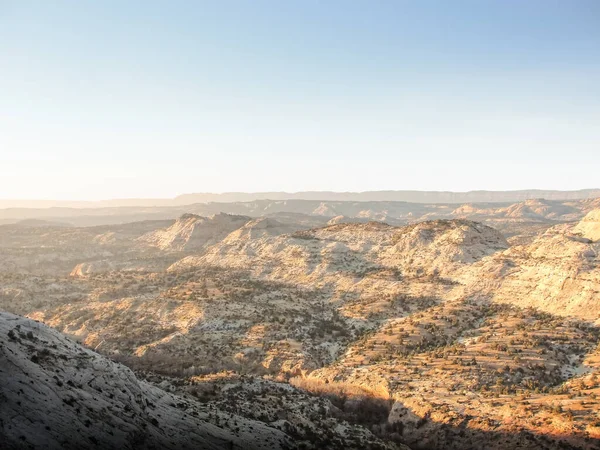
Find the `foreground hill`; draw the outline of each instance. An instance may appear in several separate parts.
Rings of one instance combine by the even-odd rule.
[[[170,448],[174,449],[289,448],[289,440],[284,433],[259,423],[209,410],[196,402],[170,394],[137,379],[129,369],[81,347],[57,332],[35,322],[6,313],[0,313],[0,352],[3,363],[0,369],[0,393],[2,400],[0,411],[0,440],[5,448],[45,448],[49,449],[114,448]],[[220,416],[223,422],[220,427],[210,423]]]
[[[325,444],[331,449],[364,448],[387,450],[409,450],[405,446],[382,442],[365,429],[335,418],[315,417],[316,411],[334,408],[329,402],[313,399],[289,386],[284,388],[274,383],[259,383],[237,379],[229,381],[218,401],[208,404],[197,401],[199,387],[194,387],[195,397],[189,395],[189,390],[181,390],[180,395],[170,393],[148,382],[138,380],[131,370],[83,347],[42,324],[12,314],[0,312],[0,425],[0,442],[3,449],[41,448],[46,449],[229,449],[269,449],[322,448]],[[288,410],[295,412],[287,416],[287,420],[278,420],[282,400],[286,401]],[[258,394],[263,398],[262,407],[247,402]],[[177,389],[165,379],[161,384],[167,391]],[[208,385],[209,390],[214,391],[216,386]],[[262,421],[247,417],[262,417]]]

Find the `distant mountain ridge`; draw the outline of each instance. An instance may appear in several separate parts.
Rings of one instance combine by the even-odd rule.
[[[85,208],[52,207],[48,208],[14,208],[0,209],[0,225],[20,222],[25,227],[27,223],[50,226],[60,224],[79,226],[99,226],[137,222],[148,220],[173,220],[186,214],[208,217],[223,213],[255,218],[268,216],[284,223],[295,223],[300,220],[311,227],[324,225],[328,221],[340,216],[360,222],[375,221],[387,222],[391,225],[402,225],[424,220],[464,218],[480,221],[511,221],[564,222],[581,220],[590,210],[600,208],[600,197],[590,199],[572,200],[548,200],[536,198],[514,203],[508,202],[432,203],[417,203],[401,201],[366,201],[312,200],[293,199],[285,200],[259,200],[244,202],[218,202],[198,203],[175,206],[132,206]]]
[[[180,195],[171,199],[166,198],[158,199],[120,199],[93,201],[41,200],[22,200],[0,199],[0,208],[49,208],[54,207],[77,208],[125,207],[180,206],[198,203],[220,202],[224,203],[247,202],[261,200],[311,200],[334,201],[389,201],[419,203],[461,203],[484,202],[519,202],[524,200],[541,198],[549,200],[576,200],[600,197],[600,189],[586,189],[569,191],[529,189],[529,190],[497,191],[482,190],[463,192],[403,190],[391,190],[356,192],[312,191],[292,192],[260,192],[252,193],[236,192],[214,193],[193,193]]]
[[[439,191],[397,190],[354,192],[310,191],[293,193],[279,192],[249,193],[238,193],[234,192],[218,194],[203,193],[185,194],[177,197],[173,200],[186,204],[208,202],[234,202],[264,200],[312,200],[335,201],[401,201],[415,203],[457,203],[480,202],[515,202],[538,198],[542,198],[550,200],[572,200],[592,198],[600,196],[600,189],[586,189],[574,191],[540,190],[492,191],[475,191],[461,192]]]

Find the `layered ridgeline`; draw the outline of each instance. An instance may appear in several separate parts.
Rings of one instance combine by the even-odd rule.
[[[401,225],[425,220],[462,218],[499,223],[529,222],[534,221],[544,223],[579,220],[589,211],[600,206],[600,198],[564,199],[549,199],[540,195],[534,198],[515,198],[511,200],[484,200],[475,196],[460,202],[445,202],[432,197],[421,202],[374,200],[348,201],[320,199],[295,199],[279,200],[271,198],[244,202],[205,202],[174,206],[129,206],[113,207],[28,209],[24,208],[0,209],[0,223],[14,224],[19,223],[23,226],[40,225],[55,226],[95,226],[136,222],[147,220],[169,220],[187,213],[207,217],[222,213],[249,216],[256,218],[266,216],[279,219],[283,216],[288,218],[292,215],[303,215],[316,226],[340,216],[359,221],[368,220],[384,221],[393,225]]]
[[[358,289],[363,297],[370,284],[391,286],[402,280],[406,281],[437,277],[459,286],[447,287],[441,297],[446,298],[450,291],[458,291],[463,295],[484,295],[494,300],[526,307],[533,306],[554,314],[575,316],[593,320],[600,319],[600,310],[597,306],[599,292],[600,210],[592,210],[579,222],[551,227],[527,244],[510,246],[502,234],[488,226],[466,220],[424,222],[404,227],[393,227],[379,222],[343,224],[285,234],[286,229],[274,227],[275,232],[260,235],[236,231],[198,256],[188,256],[171,266],[168,271],[175,272],[208,265],[250,270],[259,277],[315,286],[335,286],[347,293]],[[399,278],[391,283],[389,278],[375,276],[393,272]],[[241,229],[250,231],[256,222],[251,222]],[[412,287],[418,289],[422,284]]]
[[[472,263],[491,253],[508,248],[507,240],[495,229],[475,222],[464,220],[445,221],[440,220],[403,227],[395,227],[376,222],[349,224],[345,223],[288,234],[280,233],[271,233],[263,235],[240,234],[236,232],[210,248],[200,256],[188,256],[170,267],[170,272],[196,266],[211,265],[249,269],[276,279],[288,279],[298,282],[324,283],[329,275],[354,277],[371,273],[394,270],[405,276],[434,276],[450,273],[461,265]]]
[[[313,191],[292,193],[286,192],[272,192],[250,193],[237,192],[221,193],[200,193],[184,194],[172,199],[121,199],[97,201],[64,201],[42,200],[0,200],[0,208],[21,209],[30,208],[59,209],[80,209],[136,207],[181,206],[197,203],[210,203],[221,202],[225,203],[248,202],[254,202],[264,200],[287,201],[313,201],[317,200],[359,202],[387,201],[421,203],[456,203],[479,202],[516,202],[532,199],[543,198],[553,200],[574,200],[596,198],[600,196],[600,189],[584,189],[573,191],[539,190],[451,192],[447,191],[376,191],[354,192]]]
[[[407,316],[427,305],[477,298],[524,307],[534,306],[546,312],[595,320],[600,317],[597,305],[598,279],[597,244],[570,232],[574,227],[558,227],[543,234],[529,245],[509,247],[505,238],[493,228],[466,220],[424,222],[406,227],[394,227],[379,223],[340,224],[314,229],[297,231],[300,227],[265,218],[247,222],[198,255],[185,256],[163,272],[140,273],[134,283],[123,279],[107,291],[101,287],[84,293],[81,300],[42,309],[32,316],[85,340],[87,345],[152,358],[153,354],[168,356],[163,363],[168,366],[170,357],[177,357],[190,366],[200,354],[207,366],[261,365],[270,372],[311,370],[334,360],[353,337],[394,317]],[[113,276],[100,272],[89,280],[99,287]],[[344,334],[337,338],[319,331],[325,323]],[[296,321],[292,317],[302,318],[302,326]],[[121,339],[124,332],[130,337],[126,340]]]

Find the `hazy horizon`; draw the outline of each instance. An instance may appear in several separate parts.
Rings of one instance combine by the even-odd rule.
[[[317,202],[375,203],[379,202],[423,204],[456,204],[515,203],[533,199],[561,201],[593,199],[600,198],[600,189],[592,188],[579,190],[547,190],[539,189],[496,191],[481,190],[463,191],[389,190],[355,192],[345,191],[306,191],[292,192],[276,191],[254,192],[187,193],[173,197],[137,198],[109,198],[97,200],[26,199],[0,199],[0,210],[6,211],[24,209],[39,211],[50,208],[88,209],[117,208],[179,208],[203,203],[226,204],[241,204],[262,201],[270,202],[299,201]]]
[[[51,202],[98,203],[114,201],[141,200],[172,200],[188,196],[197,195],[218,196],[237,195],[235,194],[250,195],[280,194],[284,196],[288,195],[292,197],[296,195],[325,193],[330,194],[344,194],[353,195],[387,193],[413,193],[466,194],[483,192],[492,193],[544,192],[573,193],[588,191],[600,191],[600,187],[592,187],[577,189],[545,189],[541,188],[521,189],[491,190],[486,189],[452,190],[407,189],[384,189],[359,191],[339,190],[306,190],[294,191],[276,190],[254,191],[188,192],[179,193],[173,196],[137,197],[129,197],[125,196],[119,197],[89,198],[75,199],[77,198],[46,198],[42,197],[18,198],[0,197],[0,208],[3,202]]]

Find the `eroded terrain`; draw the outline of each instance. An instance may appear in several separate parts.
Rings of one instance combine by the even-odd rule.
[[[188,212],[178,218],[86,227],[44,222],[0,225],[0,310],[41,321],[87,348],[79,351],[71,340],[62,351],[82,352],[118,373],[128,370],[110,360],[127,365],[143,380],[142,396],[173,396],[187,399],[198,416],[182,425],[174,420],[167,427],[206,427],[198,439],[223,433],[234,445],[257,446],[243,431],[254,427],[289,448],[456,448],[600,448],[600,211],[598,201],[529,201],[510,205],[421,206],[422,216],[409,220],[400,205],[324,202],[316,209],[304,211],[267,210],[264,214],[199,216]],[[7,315],[1,337],[4,352],[13,351],[11,358],[26,359],[27,372],[66,370],[60,355],[43,364],[41,341],[21,336],[9,322],[32,328],[35,323]],[[43,328],[46,342],[63,339],[57,332]],[[156,437],[170,435],[165,427]],[[30,398],[27,408],[36,408]]]

